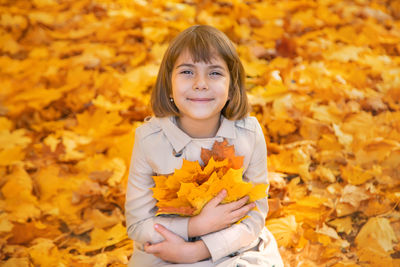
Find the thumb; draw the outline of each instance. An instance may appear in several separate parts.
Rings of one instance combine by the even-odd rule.
[[[159,244],[155,244],[153,245],[148,242],[147,241],[143,248],[146,253],[154,254],[158,252],[158,250]]]

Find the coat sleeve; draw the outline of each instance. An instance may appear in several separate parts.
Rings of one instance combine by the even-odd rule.
[[[205,243],[210,252],[213,263],[223,257],[239,251],[243,248],[248,246],[256,240],[257,240],[265,224],[266,216],[268,212],[268,202],[266,197],[255,202],[258,210],[253,210],[249,212],[248,217],[238,224],[235,224],[225,229],[202,236],[201,238]],[[256,121],[255,141],[249,165],[244,175],[248,180],[254,184],[264,183],[268,183],[267,174],[267,156],[265,139],[261,127]]]
[[[152,178],[154,174],[153,170],[146,159],[143,147],[143,128],[138,127],[135,133],[135,139],[133,151],[131,159],[126,195],[125,210],[127,229],[128,236],[137,243],[145,244],[146,242],[155,243],[165,240],[159,233],[154,230],[154,224],[158,223],[164,226],[171,231],[180,236],[184,239],[188,241],[188,218],[173,216],[166,217],[160,216],[155,216],[156,210],[156,201],[150,188],[154,187],[154,182]]]

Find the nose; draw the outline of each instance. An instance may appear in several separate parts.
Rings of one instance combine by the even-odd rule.
[[[207,80],[206,82],[206,77],[203,76],[205,75],[196,75],[196,77],[194,81],[193,88],[195,90],[204,90],[208,89]]]

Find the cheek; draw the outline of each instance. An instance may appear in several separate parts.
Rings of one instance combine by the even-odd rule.
[[[184,78],[185,77],[178,77],[172,80],[174,81],[171,82],[172,86],[172,88],[175,88],[177,90],[182,90],[182,88],[186,88],[189,82],[189,80]]]
[[[221,85],[222,83],[224,87],[229,89],[230,83],[230,79],[227,77],[226,77],[221,81]]]
[[[229,95],[229,91],[230,85],[229,80],[226,80],[222,83],[221,83],[219,87],[220,87],[219,94],[222,96],[226,96],[224,95],[228,96]]]
[[[172,95],[175,96],[181,91],[182,84],[179,80],[175,79],[176,80],[173,80],[171,84],[172,88],[171,87],[172,91]]]

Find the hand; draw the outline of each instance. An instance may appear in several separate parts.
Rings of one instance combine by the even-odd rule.
[[[234,202],[226,204],[221,204],[227,194],[226,190],[221,190],[218,195],[209,201],[203,208],[201,213],[189,219],[188,232],[189,237],[201,236],[206,234],[221,230],[230,226],[234,223],[238,221],[245,216],[246,216],[249,211],[255,207],[255,203],[250,203],[246,205],[249,198],[250,197],[246,196]]]
[[[159,224],[154,224],[155,230],[163,236],[165,240],[159,243],[154,244],[146,243],[144,246],[144,251],[147,253],[152,254],[161,259],[168,262],[177,263],[193,263],[210,257],[210,254],[208,250],[203,241],[191,242],[186,242],[184,239],[170,231],[166,228]]]

